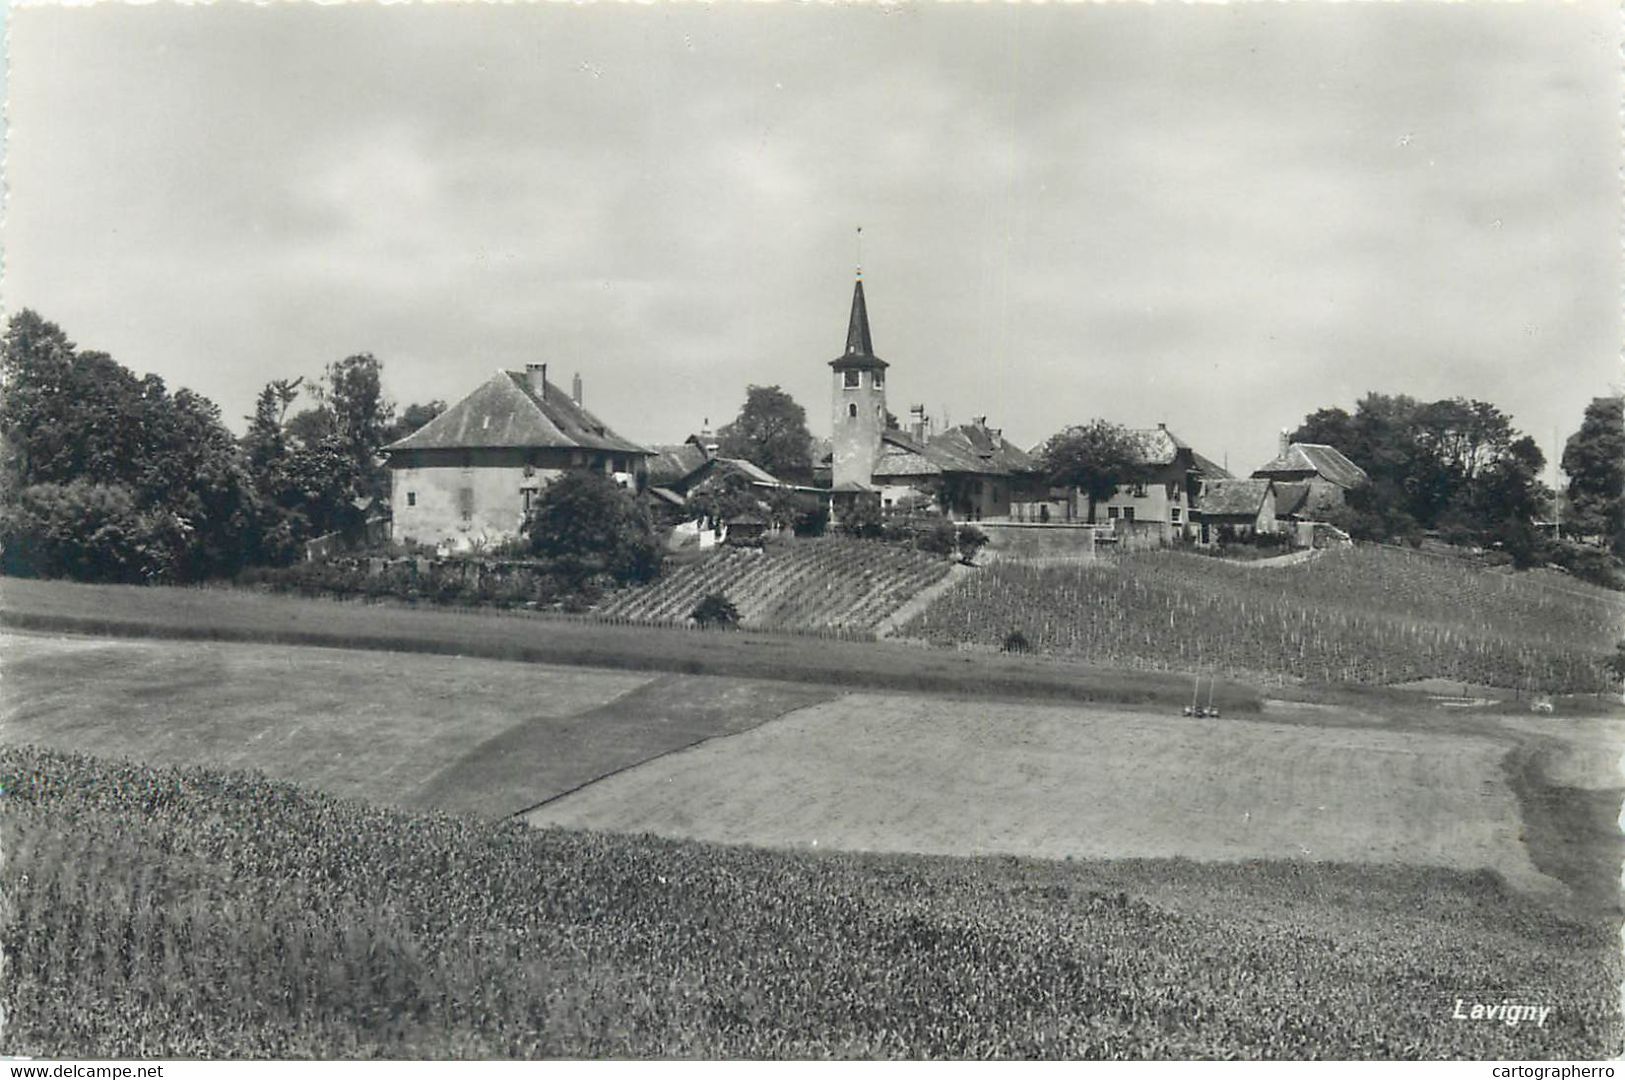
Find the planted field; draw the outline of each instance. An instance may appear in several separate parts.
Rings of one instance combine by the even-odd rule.
[[[767,546],[763,549],[720,548],[698,563],[671,570],[650,586],[619,593],[601,607],[600,614],[642,622],[670,623],[684,621],[700,598],[716,591],[724,594],[737,605],[743,626],[766,629],[871,632],[907,600],[948,573],[950,565],[941,558],[898,545],[830,538]]]
[[[1625,597],[1544,571],[1516,574],[1496,573],[1396,549],[1363,547],[1330,551],[1294,566],[1258,568],[1173,551],[1138,553],[1072,566],[997,563],[959,583],[899,631],[938,644],[974,643],[995,646],[1012,630],[1020,630],[1036,649],[1103,663],[1329,682],[1395,684],[1431,677],[1536,691],[1588,692],[1617,687],[1605,664],[1625,629]]]
[[[0,578],[0,626],[22,631],[164,640],[183,652],[199,641],[311,645],[345,649],[481,658],[606,669],[792,681],[811,685],[916,690],[990,697],[1068,701],[1175,702],[1189,698],[1189,681],[1181,675],[1154,675],[1049,658],[922,649],[903,643],[746,631],[719,633],[679,632],[656,626],[618,625],[578,617],[447,609],[267,595],[240,589],[121,586]],[[1220,685],[1217,698],[1227,709],[1257,711],[1259,696],[1253,688]]]
[[[1490,723],[1480,737],[1382,728],[1189,719],[1152,713],[1030,705],[988,705],[917,698],[847,695],[736,736],[655,760],[540,808],[528,817],[532,823],[788,847],[953,854],[1006,853],[1054,858],[1184,857],[1205,860],[1292,859],[1494,869],[1519,888],[1561,894],[1563,887],[1537,870],[1521,841],[1519,805],[1500,766],[1512,743]],[[1612,731],[1615,758],[1625,740]]]
[[[504,826],[373,809],[242,774],[146,769],[19,749],[0,750],[0,829],[7,963],[0,1053],[77,1057],[797,1057],[836,1056],[1605,1058],[1620,1052],[1618,938],[1604,925],[1567,919],[1481,874],[1286,863],[1209,866],[1175,860],[1109,864],[798,854]],[[1452,1017],[1459,996],[1500,998],[1504,990],[1553,1008],[1544,1025],[1465,1022]]]
[[[329,793],[385,804],[501,816],[512,814],[621,768],[716,735],[740,731],[789,710],[824,700],[828,692],[809,686],[701,676],[665,676],[436,656],[301,647],[0,635],[0,741],[128,757],[149,764],[252,768]]]

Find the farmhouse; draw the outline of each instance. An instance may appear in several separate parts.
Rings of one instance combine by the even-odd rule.
[[[897,508],[917,502],[929,505],[953,519],[974,520],[1009,518],[1013,504],[1045,496],[1035,461],[1027,453],[1003,438],[1002,431],[988,426],[986,416],[928,437],[923,421],[909,434],[889,425],[886,404],[886,374],[889,364],[874,354],[861,275],[855,284],[845,350],[832,362],[832,410],[831,491],[835,508],[864,500],[884,508]]]
[[[1288,433],[1281,432],[1278,456],[1252,472],[1252,478],[1274,481],[1282,498],[1283,512],[1298,520],[1324,520],[1325,514],[1344,505],[1346,492],[1367,480],[1367,474],[1334,447],[1323,444],[1291,442]],[[1293,485],[1288,492],[1283,485]]]
[[[1196,536],[1197,529],[1193,519],[1203,482],[1232,479],[1229,472],[1200,454],[1163,423],[1154,428],[1133,430],[1142,447],[1140,464],[1130,481],[1119,485],[1110,499],[1096,507],[1096,519],[1111,524],[1121,543],[1160,546]],[[1086,496],[1077,496],[1086,503]]]
[[[1203,481],[1199,490],[1197,517],[1200,524],[1199,541],[1204,544],[1230,538],[1241,538],[1261,533],[1272,534],[1278,531],[1276,512],[1276,494],[1274,484],[1266,479],[1219,479]]]
[[[606,473],[624,486],[642,490],[651,451],[616,434],[581,405],[579,376],[570,395],[547,381],[547,364],[536,363],[519,372],[500,370],[474,391],[414,433],[384,448],[390,468],[394,540],[463,549],[515,538],[537,494],[555,478],[572,469]]]

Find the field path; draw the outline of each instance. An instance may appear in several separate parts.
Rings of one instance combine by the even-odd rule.
[[[692,747],[714,738],[740,733],[792,710],[829,700],[833,693],[806,686],[697,676],[667,676],[639,687],[597,707],[562,720],[545,716],[523,721],[480,744],[429,780],[411,801],[414,806],[493,817],[521,814],[566,794],[669,753]]]
[[[952,566],[943,578],[923,589],[879,623],[876,629],[876,636],[882,638],[893,635],[898,629],[927,608],[938,598],[954,586],[963,578],[978,571],[976,567],[959,563]]]

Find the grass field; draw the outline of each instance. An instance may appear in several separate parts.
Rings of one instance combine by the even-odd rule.
[[[607,669],[794,681],[825,687],[871,688],[1074,702],[1178,702],[1189,699],[1190,683],[1184,675],[1147,673],[1050,658],[926,649],[898,642],[842,641],[772,633],[679,631],[665,628],[611,625],[569,618],[308,599],[231,589],[84,585],[65,582],[0,578],[0,627],[37,632],[178,640],[326,646],[597,667]],[[1231,711],[1256,711],[1261,697],[1252,687],[1221,682],[1215,700]]]
[[[1363,547],[1323,551],[1318,557],[1289,566],[1259,567],[1173,551],[1131,553],[1082,564],[1043,566],[1003,561],[959,582],[899,632],[943,646],[969,642],[992,646],[1017,629],[1040,651],[1156,670],[1212,671],[1242,678],[1384,685],[1435,677],[1540,692],[1618,692],[1605,663],[1625,633],[1625,596],[1548,572],[1500,573],[1399,549]]]
[[[787,711],[827,699],[830,693],[811,686],[705,676],[674,676],[410,654],[288,646],[117,640],[16,634],[0,638],[0,741],[82,751],[158,764],[250,768],[326,792],[382,804],[501,816],[513,814],[612,772],[704,739],[737,732]]]
[[[1561,885],[1537,871],[1522,843],[1518,802],[1500,766],[1511,745],[1489,723],[1483,736],[1382,728],[1189,719],[1157,713],[849,695],[740,735],[650,762],[538,809],[528,819],[536,824],[690,837],[719,842],[945,854],[1009,853],[1054,858],[1184,857],[1213,860],[1282,859],[1494,868],[1519,888],[1560,893]],[[1616,729],[1612,746],[1615,759],[1625,742]]]
[[[1213,865],[1178,860],[1101,863],[791,853],[507,826],[377,809],[238,774],[148,769],[0,748],[0,884],[8,954],[0,1053],[76,1057],[1234,1057],[1607,1058],[1620,1052],[1618,936],[1607,925],[1569,918],[1481,873],[1296,863]],[[1455,1000],[1510,996],[1553,1007],[1542,1026],[1454,1020]]]

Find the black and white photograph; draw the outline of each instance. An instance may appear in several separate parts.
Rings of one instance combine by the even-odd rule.
[[[0,8],[6,37],[0,299],[0,1053],[11,1075],[188,1078],[187,1063],[520,1061],[1325,1060],[1514,1063],[1611,1061],[1625,1055],[1625,375],[1622,9],[1603,0],[1292,2],[115,2]],[[129,1072],[21,1072],[68,1061]]]

